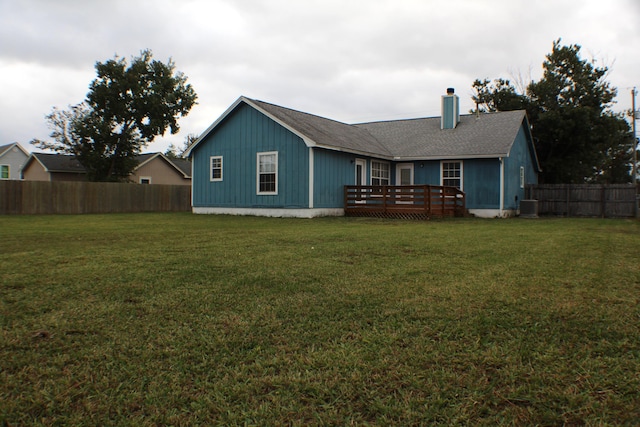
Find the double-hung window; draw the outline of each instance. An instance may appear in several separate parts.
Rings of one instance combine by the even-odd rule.
[[[257,194],[262,195],[276,195],[278,187],[278,152],[263,152],[261,153],[257,153]]]
[[[462,162],[458,161],[443,161],[441,164],[441,172],[442,170],[441,179],[441,185],[455,187],[462,190],[463,176]]]
[[[223,160],[222,156],[211,156],[210,159],[210,181],[223,181]]]
[[[0,165],[0,179],[9,179],[10,177],[10,169],[9,165]]]
[[[390,167],[389,163],[385,162],[375,161],[371,161],[371,185],[379,186],[386,185],[390,185]]]

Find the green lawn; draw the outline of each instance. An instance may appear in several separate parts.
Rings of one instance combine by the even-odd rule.
[[[640,221],[587,219],[491,220],[468,219],[419,222],[337,218],[307,220],[167,214],[0,217],[0,425],[548,425],[634,425],[640,418]]]

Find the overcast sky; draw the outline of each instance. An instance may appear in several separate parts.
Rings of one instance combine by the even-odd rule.
[[[520,77],[523,82],[540,79],[542,62],[558,37],[565,44],[581,44],[583,58],[595,59],[597,65],[611,68],[607,80],[619,90],[615,111],[622,111],[631,107],[631,88],[640,85],[640,0],[623,0],[235,0],[0,0],[0,145],[17,141],[30,151],[40,151],[27,143],[33,138],[48,139],[50,131],[44,118],[55,106],[63,108],[82,102],[95,75],[94,64],[118,56],[130,59],[148,47],[162,63],[172,57],[177,69],[185,74],[198,95],[198,103],[180,123],[181,133],[157,138],[145,151],[164,151],[170,143],[182,147],[187,134],[200,134],[241,95],[349,123],[440,115],[440,96],[451,86],[461,98],[462,112],[472,109],[471,86],[475,78]]]

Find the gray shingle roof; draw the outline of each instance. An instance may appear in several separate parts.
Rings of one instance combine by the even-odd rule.
[[[348,124],[241,96],[225,113],[212,124],[188,150],[187,155],[229,114],[243,102],[262,112],[301,137],[307,145],[395,160],[446,159],[484,157],[489,158],[507,156],[526,117],[524,110],[474,115],[460,115],[460,122],[455,129],[440,129],[440,117],[373,122],[356,124]]]
[[[175,158],[169,160],[180,170],[181,170],[185,177],[191,177],[191,161],[190,161],[186,159],[177,159]]]
[[[397,159],[425,159],[495,157],[502,157],[508,154],[525,117],[524,110],[474,115],[461,115],[459,124],[453,129],[440,129],[440,117],[430,118],[364,123],[355,126],[367,130],[389,149]]]
[[[31,153],[45,167],[48,172],[86,173],[86,169],[71,155],[44,153]],[[164,157],[168,161],[179,171],[188,178],[191,176],[191,161],[180,159],[171,159]],[[135,156],[139,165],[157,156],[161,155],[161,153],[145,153]]]
[[[42,153],[32,153],[33,156],[45,167],[48,172],[59,172],[82,173],[86,173],[85,169],[73,156],[69,155]]]
[[[333,120],[310,114],[278,106],[261,101],[246,99],[257,106],[302,135],[306,142],[318,146],[333,149],[359,153],[372,154],[387,157],[393,154],[365,129]]]

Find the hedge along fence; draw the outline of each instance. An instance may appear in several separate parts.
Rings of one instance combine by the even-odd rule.
[[[165,185],[144,185],[128,183],[59,182],[23,181],[8,180],[0,182],[0,214],[77,214],[100,213],[157,212],[166,212],[187,211],[191,210],[191,186]]]
[[[573,217],[600,217],[613,218],[634,217],[638,215],[637,187],[629,184],[603,185],[599,184],[545,184],[543,185],[532,185],[527,188],[527,197],[534,200],[538,200],[538,214]]]

